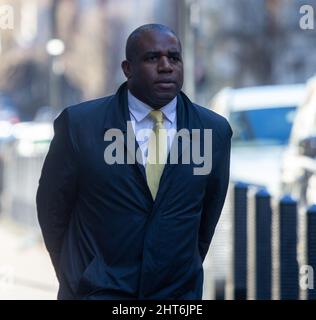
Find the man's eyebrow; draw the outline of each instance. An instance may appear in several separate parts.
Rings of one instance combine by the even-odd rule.
[[[173,55],[181,55],[181,52],[179,51],[168,51],[168,54]]]
[[[157,51],[153,50],[152,51],[148,51],[143,54],[145,55],[160,55],[161,53],[161,51]],[[168,50],[168,54],[173,55],[179,55],[182,53],[178,50]]]
[[[162,52],[158,51],[148,51],[143,54],[145,55],[158,55]]]

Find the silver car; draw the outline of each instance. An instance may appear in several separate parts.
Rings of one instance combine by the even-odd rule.
[[[283,192],[291,193],[299,202],[302,207],[308,206],[316,203],[316,76],[307,81],[307,91],[306,98],[300,106],[296,115],[290,139],[290,142],[284,154],[282,165],[282,188]]]

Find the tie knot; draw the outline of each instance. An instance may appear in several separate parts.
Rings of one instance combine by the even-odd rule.
[[[162,111],[156,110],[154,110],[150,112],[150,115],[155,122],[155,124],[158,123],[162,123],[163,121],[163,115]]]

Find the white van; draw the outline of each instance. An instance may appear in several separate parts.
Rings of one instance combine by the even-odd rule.
[[[288,143],[297,108],[302,102],[305,96],[305,90],[306,86],[303,84],[296,84],[294,85],[281,85],[250,87],[238,89],[226,88],[219,92],[210,103],[209,108],[221,114],[227,118],[232,126],[233,132],[231,163],[231,180],[247,182],[253,184],[267,187],[268,191],[273,194],[279,194],[281,185],[280,180],[281,159],[284,151]]]

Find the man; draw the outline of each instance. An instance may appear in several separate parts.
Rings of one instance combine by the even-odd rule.
[[[140,26],[129,36],[126,46],[126,60],[121,64],[128,82],[122,84],[115,95],[86,102],[66,108],[54,122],[55,134],[44,164],[37,194],[38,216],[46,245],[51,257],[60,285],[58,299],[202,299],[203,263],[222,209],[227,190],[229,175],[231,128],[224,118],[211,111],[192,103],[181,90],[183,82],[183,66],[180,40],[168,27],[156,24]],[[195,174],[194,168],[201,169],[201,163],[194,163],[195,152],[189,153],[190,147],[185,148],[185,139],[176,138],[175,131],[187,130],[190,144],[196,143],[204,149],[204,154],[212,152],[211,162],[212,168],[207,174]],[[115,163],[107,160],[121,151],[109,152],[114,142],[107,137],[109,132],[122,132],[121,138],[115,142],[123,147],[124,159]],[[194,130],[212,132],[211,142],[201,134],[199,139],[194,138]],[[178,150],[177,163],[170,162],[171,150]],[[147,138],[140,134],[144,128],[152,130]],[[132,124],[133,139],[130,139],[129,120]],[[136,156],[134,164],[126,159],[132,155]],[[190,162],[180,161],[189,154]],[[168,131],[169,145],[164,134]],[[138,148],[132,149],[133,141]]]

